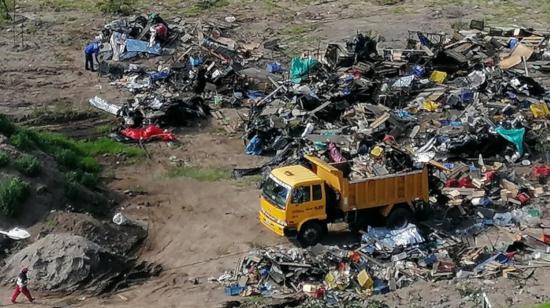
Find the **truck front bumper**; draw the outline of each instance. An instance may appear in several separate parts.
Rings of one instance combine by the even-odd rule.
[[[264,213],[260,209],[259,215],[259,219],[261,223],[273,232],[280,236],[292,237],[296,237],[297,235],[297,230],[293,228],[290,228],[286,226],[284,226],[276,222],[271,219]]]
[[[259,219],[261,223],[273,232],[277,234],[278,235],[283,236],[285,235],[284,230],[284,226],[274,221],[268,217],[260,210],[259,215]]]

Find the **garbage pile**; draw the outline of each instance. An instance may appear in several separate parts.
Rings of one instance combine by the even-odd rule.
[[[254,155],[276,154],[272,161],[263,167],[294,163],[304,154],[313,154],[333,163],[345,162],[352,166],[351,179],[393,173],[413,168],[418,164],[431,162],[448,163],[449,170],[456,168],[454,162],[482,158],[506,164],[532,164],[529,158],[542,152],[534,147],[549,134],[544,124],[550,115],[548,108],[549,97],[544,86],[547,82],[547,65],[550,61],[549,33],[530,29],[515,29],[508,31],[472,21],[472,29],[459,31],[452,35],[410,31],[405,49],[381,48],[379,37],[357,34],[353,40],[339,44],[329,44],[324,54],[310,53],[291,59],[289,78],[252,106],[245,128],[246,153]],[[262,169],[237,169],[235,175],[248,175]]]
[[[362,236],[361,245],[355,248],[317,245],[306,249],[298,248],[274,247],[252,251],[240,260],[236,269],[232,272],[227,272],[215,280],[225,286],[225,293],[229,296],[260,296],[272,298],[299,297],[303,294],[326,305],[342,305],[354,303],[368,303],[369,297],[375,294],[383,294],[409,285],[419,280],[432,281],[455,278],[459,279],[480,278],[487,279],[503,276],[509,278],[528,277],[535,268],[550,266],[550,247],[548,239],[540,240],[531,236],[523,236],[516,241],[500,247],[469,247],[458,239],[431,228],[421,229],[412,224],[401,230],[388,230],[384,228],[371,228]]]
[[[99,74],[110,77],[113,84],[131,93],[134,98],[122,104],[109,102],[99,97],[92,97],[89,102],[92,106],[119,117],[122,123],[118,136],[118,140],[150,140],[159,139],[167,141],[175,140],[175,136],[163,131],[162,127],[170,127],[196,124],[210,115],[212,108],[217,109],[223,106],[238,106],[252,97],[256,97],[254,93],[246,91],[250,82],[242,72],[247,62],[256,60],[255,50],[259,45],[231,39],[225,35],[230,33],[234,25],[230,23],[205,23],[191,24],[180,18],[168,23],[159,16],[154,14],[146,17],[142,16],[118,19],[105,26],[101,34],[96,39],[101,42]]]

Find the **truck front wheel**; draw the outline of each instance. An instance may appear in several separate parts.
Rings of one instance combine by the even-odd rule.
[[[397,207],[392,210],[386,221],[387,227],[393,229],[400,229],[405,228],[408,224],[413,222],[413,216],[411,211],[405,208],[401,207]]]
[[[300,229],[298,235],[298,239],[301,245],[306,247],[308,246],[312,246],[318,243],[320,239],[323,234],[323,230],[327,227],[323,228],[323,225],[319,222],[306,222]]]

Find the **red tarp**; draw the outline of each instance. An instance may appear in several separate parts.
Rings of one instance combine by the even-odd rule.
[[[550,167],[546,166],[539,166],[537,167],[533,167],[532,172],[535,176],[544,177],[548,177],[550,174]]]
[[[134,140],[141,140],[148,141],[156,139],[159,139],[163,141],[176,141],[176,137],[173,133],[166,131],[154,125],[150,125],[144,128],[127,128],[121,131],[121,134],[124,136]]]

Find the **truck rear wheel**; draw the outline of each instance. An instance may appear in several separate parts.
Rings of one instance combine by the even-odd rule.
[[[298,240],[303,247],[312,246],[318,243],[321,238],[323,232],[327,227],[323,228],[322,224],[318,222],[308,222],[302,226],[298,234]]]
[[[408,224],[413,222],[413,216],[411,211],[403,207],[398,207],[393,209],[387,218],[386,223],[387,227],[393,229],[400,229],[405,228]]]

